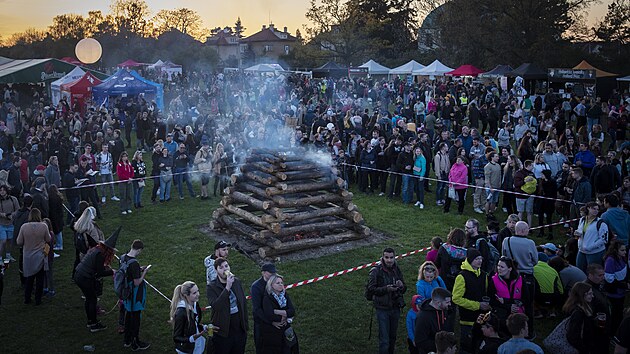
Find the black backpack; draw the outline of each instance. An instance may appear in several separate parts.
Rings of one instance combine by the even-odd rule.
[[[87,254],[87,253],[89,249],[85,233],[83,233],[75,232],[74,237],[74,244],[77,251],[82,254]]]

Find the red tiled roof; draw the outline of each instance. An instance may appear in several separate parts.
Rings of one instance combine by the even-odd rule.
[[[293,36],[288,33],[278,31],[274,31],[268,28],[266,28],[246,38],[242,39],[242,42],[253,42],[288,41],[296,41],[296,37]],[[280,38],[278,34],[282,34],[286,34],[286,38]]]

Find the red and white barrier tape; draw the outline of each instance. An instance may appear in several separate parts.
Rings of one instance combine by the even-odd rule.
[[[530,228],[530,231],[533,230],[542,228],[547,227],[569,223],[580,220],[580,218],[574,218],[576,219],[571,219],[557,222],[549,224],[543,225],[538,226]]]
[[[470,184],[445,181],[429,177],[423,177],[411,174],[406,174],[404,173],[386,170],[368,167],[364,167],[352,164],[342,163],[342,165],[380,172],[397,175],[403,176],[407,176],[415,178],[421,178],[441,183],[445,183],[451,185],[465,186],[469,188],[481,188],[487,190],[490,188],[483,186],[470,185]],[[491,190],[510,194],[519,195],[523,196],[536,198],[546,200],[558,201],[566,203],[577,204],[586,204],[584,203],[579,203],[569,200],[554,198],[547,197],[536,195],[521,193],[514,191],[505,190],[494,188]]]
[[[335,272],[306,280],[287,285],[284,289],[289,289],[309,284],[323,280],[339,276],[353,272],[359,270],[367,268],[372,267],[380,263],[381,260],[377,261],[355,267]],[[427,247],[425,248],[408,252],[397,256],[394,258],[399,259],[416,254],[426,251],[430,250],[432,247]]]

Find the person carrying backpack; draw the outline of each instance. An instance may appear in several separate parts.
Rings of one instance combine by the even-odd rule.
[[[141,267],[136,258],[144,250],[144,245],[141,240],[135,239],[132,244],[130,251],[120,258],[120,266],[115,276],[114,284],[116,292],[123,302],[125,310],[125,321],[124,344],[125,348],[130,347],[133,351],[149,349],[150,344],[143,342],[139,339],[139,334],[141,314],[146,305],[146,284],[144,279],[151,265]]]

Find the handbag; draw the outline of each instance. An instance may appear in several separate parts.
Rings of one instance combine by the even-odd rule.
[[[146,184],[144,180],[140,180],[139,182],[138,180],[138,187],[140,188],[145,187]]]
[[[285,344],[288,348],[291,348],[297,344],[297,338],[295,333],[292,327],[287,327],[284,332]]]
[[[549,351],[555,354],[578,354],[578,350],[576,349],[568,342],[567,338],[568,324],[571,317],[568,317],[561,322],[560,322],[548,336],[544,339],[543,344]]]

